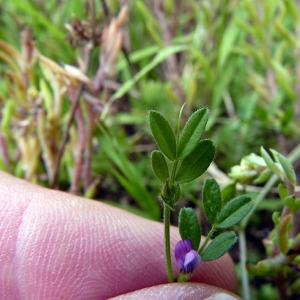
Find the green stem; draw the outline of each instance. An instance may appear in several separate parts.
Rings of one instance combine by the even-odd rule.
[[[170,188],[174,185],[175,179],[176,169],[178,164],[178,160],[175,160],[173,163],[172,172],[170,178],[169,186]]]
[[[242,280],[242,291],[243,299],[246,300],[250,300],[250,289],[249,284],[248,273],[246,267],[247,254],[246,241],[245,232],[245,228],[240,228],[238,233],[239,237],[239,253],[241,266],[241,270],[242,276],[241,274]]]
[[[239,238],[239,254],[241,266],[242,287],[243,299],[248,300],[250,299],[250,290],[249,285],[248,272],[246,268],[247,252],[246,240],[245,233],[245,229],[252,215],[256,209],[257,207],[265,197],[274,185],[276,182],[278,178],[276,175],[273,175],[268,181],[258,196],[256,197],[254,206],[252,209],[251,213],[248,214],[242,221],[239,227],[239,232],[238,230]]]
[[[244,230],[248,223],[252,215],[256,210],[258,206],[261,202],[266,196],[275,184],[278,179],[277,175],[272,175],[272,176],[268,181],[254,201],[254,205],[251,211],[242,221],[240,225],[242,228]]]
[[[164,227],[165,245],[165,249],[166,265],[168,280],[170,283],[175,281],[174,280],[172,269],[171,255],[170,246],[170,208],[165,202],[164,205]]]
[[[216,228],[215,225],[213,225],[206,238],[203,244],[198,252],[201,256],[201,254],[205,248],[207,244],[211,238]]]

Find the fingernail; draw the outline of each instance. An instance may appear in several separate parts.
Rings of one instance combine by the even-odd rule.
[[[215,294],[209,297],[204,299],[205,300],[235,300],[239,298],[237,298],[225,293],[218,293],[216,294]]]

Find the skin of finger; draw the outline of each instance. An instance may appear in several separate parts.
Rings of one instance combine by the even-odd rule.
[[[113,300],[125,300],[146,299],[177,300],[193,300],[191,299],[203,300],[217,294],[220,296],[221,295],[226,299],[242,299],[236,295],[225,290],[217,287],[205,284],[199,283],[173,283],[171,284],[164,284],[152,287],[146,288],[122,295],[110,299]]]
[[[0,173],[0,299],[103,299],[126,293],[146,287],[167,283],[165,268],[163,237],[163,227],[161,223],[150,221],[101,203],[33,185],[4,173]],[[215,285],[234,292],[236,288],[236,280],[234,266],[229,256],[226,255],[216,261],[202,264],[194,273],[191,280]],[[178,229],[172,227],[171,232],[172,239],[171,244],[173,250],[179,238]],[[174,270],[176,268],[173,257]]]

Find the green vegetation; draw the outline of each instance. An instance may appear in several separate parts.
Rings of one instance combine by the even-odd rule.
[[[255,203],[255,211],[244,219],[239,229],[240,255],[234,247],[231,252],[235,261],[240,263],[244,297],[248,294],[246,264],[251,272],[250,285],[256,282],[256,288],[251,290],[252,299],[273,299],[277,293],[283,298],[298,294],[300,283],[296,270],[299,265],[299,227],[292,222],[299,213],[299,180],[300,84],[299,42],[300,10],[296,1],[280,0],[252,1],[248,0],[200,1],[128,1],[128,7],[121,7],[119,1],[68,1],[0,0],[0,169],[38,184],[109,202],[151,219],[161,220],[163,213],[156,194],[161,188],[160,183],[151,170],[150,153],[156,147],[148,126],[147,111],[156,110],[169,120],[172,128],[176,127],[177,118],[183,104],[182,125],[194,111],[204,107],[209,109],[210,115],[204,136],[212,140],[217,149],[213,164],[206,173],[221,185],[222,202],[249,191]],[[201,191],[206,174],[198,179],[182,186],[183,203],[195,206],[199,211],[203,210]],[[204,217],[201,221],[204,235],[210,232]],[[189,149],[188,141],[180,146],[180,153],[185,154]],[[257,266],[257,262],[265,258],[276,259]],[[289,260],[278,261],[277,253],[281,254]],[[166,178],[166,172],[162,171],[158,177]],[[279,288],[279,275],[284,282]],[[280,182],[278,190],[272,188]],[[277,277],[270,276],[270,269]],[[155,154],[157,162],[162,158]],[[265,237],[265,248],[261,243]]]

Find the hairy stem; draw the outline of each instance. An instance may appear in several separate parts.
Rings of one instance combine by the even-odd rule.
[[[165,202],[164,204],[164,229],[165,245],[165,249],[166,265],[168,280],[169,282],[173,282],[174,280],[172,268],[171,256],[170,245],[170,208]]]
[[[201,254],[204,250],[207,244],[211,238],[216,228],[215,227],[214,225],[209,232],[203,244],[198,252],[201,256]]]

